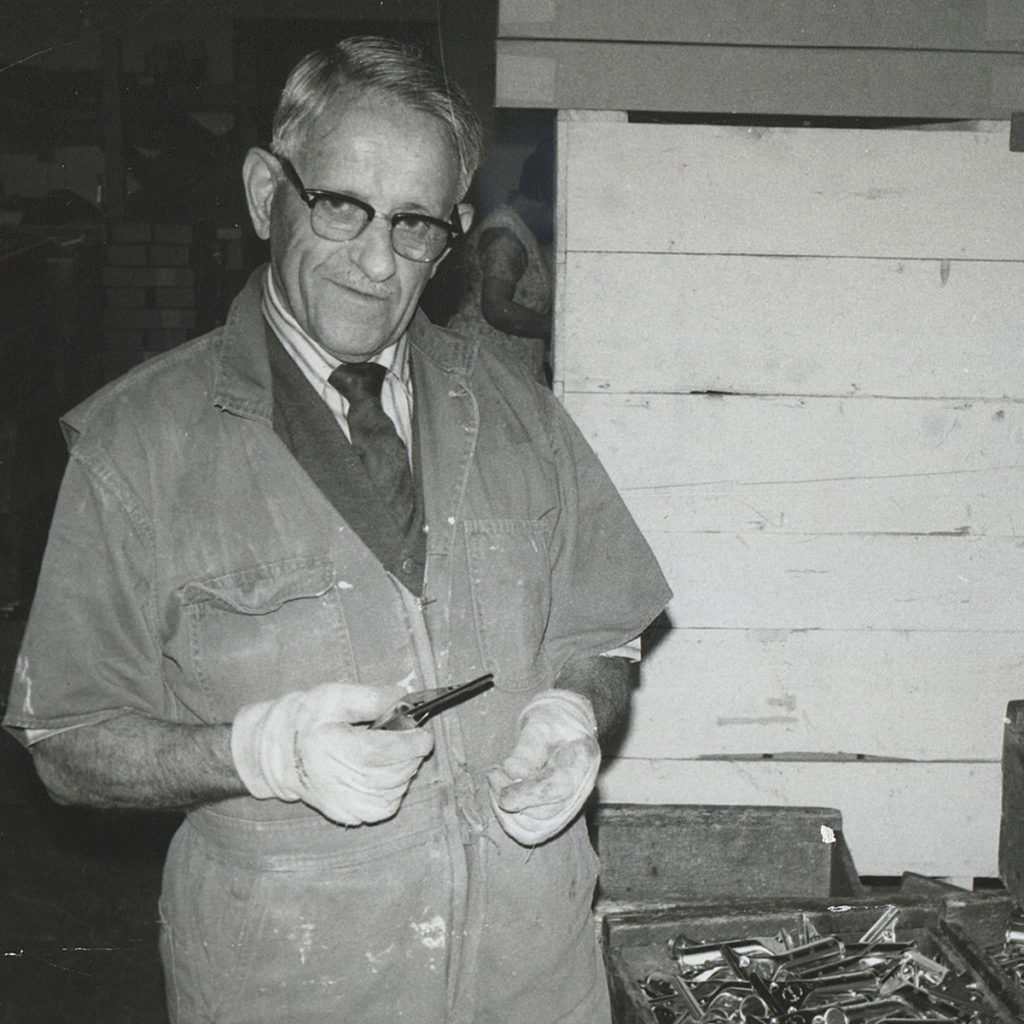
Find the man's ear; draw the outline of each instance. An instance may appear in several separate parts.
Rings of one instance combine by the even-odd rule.
[[[272,202],[278,180],[277,176],[278,162],[273,155],[259,148],[253,148],[248,152],[243,165],[243,179],[247,203],[251,220],[257,236],[264,240],[269,239]]]
[[[467,203],[460,203],[457,207],[458,214],[461,227],[464,234],[469,232],[473,222],[475,213],[473,206]]]
[[[468,233],[472,225],[474,217],[474,209],[470,204],[464,203],[458,203],[457,209],[460,225],[464,234]],[[451,250],[449,249],[435,262],[430,272],[430,277],[433,277],[441,263],[446,259]]]

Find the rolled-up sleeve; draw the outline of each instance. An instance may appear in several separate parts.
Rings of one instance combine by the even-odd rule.
[[[4,725],[25,744],[56,731],[93,724],[133,711],[169,718],[172,703],[162,681],[160,652],[152,624],[151,591],[152,537],[146,515],[129,489],[94,447],[86,455],[73,451],[61,486],[35,596],[17,661]]]
[[[636,638],[663,609],[672,595],[655,557],[610,478],[582,434],[564,411],[559,411],[553,435],[561,489],[561,509],[552,546],[552,603],[546,638],[547,657],[556,674],[573,658],[599,655]]]

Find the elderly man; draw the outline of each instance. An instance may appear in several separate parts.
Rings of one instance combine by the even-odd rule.
[[[594,1024],[608,1018],[607,996],[589,911],[597,863],[578,814],[598,773],[599,737],[613,727],[628,703],[628,659],[619,655],[666,603],[668,590],[653,558],[594,456],[552,395],[467,337],[433,327],[416,309],[423,288],[472,213],[461,201],[479,159],[479,129],[465,98],[440,74],[390,41],[360,37],[304,59],[285,84],[270,149],[249,152],[243,175],[252,222],[272,255],[236,300],[224,327],[138,368],[71,412],[64,421],[71,456],[5,722],[30,746],[40,775],[56,800],[110,808],[187,808],[169,851],[160,908],[170,1016],[174,1022],[501,1022]],[[460,683],[487,672],[495,687],[406,732],[367,727],[404,692]]]

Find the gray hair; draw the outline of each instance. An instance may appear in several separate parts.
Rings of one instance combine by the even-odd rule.
[[[459,163],[459,197],[464,196],[482,158],[482,130],[478,116],[459,86],[448,78],[444,72],[425,60],[416,48],[390,39],[371,36],[356,36],[342,40],[333,47],[308,54],[293,69],[284,86],[274,118],[271,148],[276,155],[293,160],[305,142],[310,125],[332,100],[349,92],[355,94],[376,91],[439,120],[445,128]]]

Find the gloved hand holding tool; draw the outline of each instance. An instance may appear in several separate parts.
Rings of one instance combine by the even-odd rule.
[[[396,814],[409,783],[433,747],[433,731],[418,729],[403,731],[367,728],[365,724],[386,713],[402,691],[397,687],[387,689],[357,684],[328,683],[307,691],[297,691],[273,700],[244,706],[234,719],[231,734],[231,752],[236,770],[251,795],[260,799],[276,798],[288,802],[302,801],[337,824],[358,825],[386,820]]]
[[[553,837],[575,818],[589,795],[597,778],[600,760],[596,720],[589,700],[576,692],[563,689],[551,689],[541,693],[528,704],[520,716],[520,733],[516,746],[502,764],[488,773],[492,805],[499,822],[509,836],[525,846],[538,845]]]
[[[399,689],[332,683],[241,708],[232,725],[231,750],[235,768],[252,797],[304,802],[338,824],[359,825],[385,820],[396,814],[409,784],[433,746],[433,732],[418,728],[439,712],[493,687],[493,677],[489,673],[464,684],[408,693]]]

